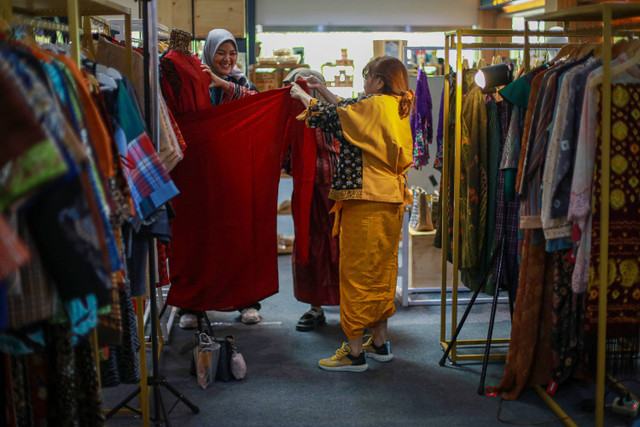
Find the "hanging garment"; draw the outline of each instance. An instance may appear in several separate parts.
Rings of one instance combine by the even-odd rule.
[[[173,115],[176,116],[202,110],[211,106],[211,101],[209,91],[209,85],[211,82],[209,75],[202,70],[201,62],[197,57],[173,50],[170,50],[161,57],[160,64],[162,74],[161,83],[162,92],[167,102],[167,106]]]
[[[640,239],[640,220],[637,215],[640,210],[640,165],[637,160],[640,149],[640,126],[638,119],[640,112],[640,83],[630,84],[617,83],[612,85],[611,122],[611,156],[610,201],[608,247],[607,314],[607,369],[613,373],[629,373],[635,371],[636,358],[640,344],[638,334],[640,322],[640,256],[638,250]],[[595,163],[590,264],[588,296],[586,302],[585,329],[593,349],[598,335],[598,304],[600,275],[600,242],[601,226],[600,215],[603,180],[601,166],[602,152],[599,132]],[[597,121],[602,122],[602,105],[598,104]],[[602,84],[598,89],[602,98]]]
[[[597,142],[597,111],[598,107],[597,88],[591,87],[589,82],[594,78],[602,74],[602,67],[591,72],[587,80],[582,109],[579,135],[576,150],[568,214],[568,220],[573,224],[572,237],[574,241],[578,245],[572,282],[572,288],[577,292],[584,292],[589,282],[589,262],[591,248],[592,192],[594,173],[594,165]],[[626,72],[612,77],[612,83],[640,83],[640,68],[636,66]],[[626,55],[622,53],[613,64],[626,61]]]
[[[333,201],[328,198],[333,173],[336,169],[340,143],[329,134],[318,129],[314,131],[316,144],[316,163],[310,211],[309,226],[309,253],[308,260],[304,261],[298,254],[296,241],[294,240],[292,260],[292,270],[294,290],[294,295],[297,300],[314,305],[339,305],[339,241],[332,234],[334,215],[329,213],[334,205]],[[292,206],[295,211],[297,206]]]
[[[530,245],[532,230],[526,230],[519,279],[518,290],[514,311],[509,349],[503,377],[500,385],[493,387],[487,387],[488,391],[502,391],[501,397],[506,400],[515,400],[524,389],[535,384],[547,384],[551,377],[551,368],[552,364],[550,340],[551,330],[551,312],[553,281],[554,271],[551,267],[551,255],[545,252],[544,244]],[[541,284],[541,272],[544,272],[544,278]]]
[[[487,112],[483,95],[479,87],[473,82],[473,70],[465,70],[463,78],[462,124],[461,147],[461,170],[454,172],[453,156],[448,156],[449,177],[448,186],[448,193],[447,222],[443,221],[436,234],[435,242],[438,246],[441,239],[441,232],[447,230],[449,246],[447,253],[451,261],[453,233],[453,205],[454,173],[459,174],[460,184],[459,208],[460,216],[459,239],[460,262],[459,267],[463,272],[463,283],[474,290],[478,284],[479,266],[484,249],[487,215],[487,171],[488,157],[487,134]],[[455,122],[455,113],[450,117],[448,146],[443,148],[452,154],[455,141],[455,133],[453,129]],[[451,101],[451,105],[455,106],[455,102]]]
[[[573,68],[563,76],[559,91],[556,112],[554,116],[545,163],[542,184],[541,222],[546,239],[552,239],[570,237],[571,233],[571,226],[566,218],[569,199],[568,188],[560,191],[564,194],[559,194],[556,190],[560,181],[564,181],[563,188],[571,181],[565,177],[572,175],[577,135],[574,130],[579,128],[579,120],[576,120],[578,108],[582,107],[582,96],[584,92],[586,79],[590,70],[598,66],[598,61],[592,57],[586,62]],[[557,213],[555,217],[551,214],[554,209]]]
[[[410,119],[413,141],[414,142],[413,155],[414,160],[412,167],[417,168],[427,165],[429,160],[429,149],[428,144],[432,144],[433,133],[432,102],[426,73],[421,69],[419,69],[417,78],[416,87],[414,108]]]
[[[164,99],[159,99],[160,118],[159,125],[159,154],[163,162],[166,161],[165,166],[167,169],[171,169],[174,155],[177,131],[172,125]],[[96,48],[96,61],[99,63],[117,70],[124,76],[127,71],[127,67],[126,62],[128,55],[125,47],[112,41],[107,37],[100,35]],[[132,88],[140,106],[144,105],[144,63],[142,54],[134,51],[131,56],[132,64],[132,75],[129,76],[132,87],[127,89],[130,92]],[[175,156],[180,156],[181,154],[175,152]],[[158,87],[158,92],[160,96],[160,87]]]
[[[293,174],[302,178],[294,181],[294,215],[302,215],[296,221],[297,247],[304,257],[308,256],[309,223],[304,221],[309,215],[315,165],[315,138],[311,130],[305,130],[304,124],[294,119],[302,109],[301,104],[290,97],[288,87],[255,95],[230,103],[176,118],[188,146],[184,159],[172,172],[172,177],[182,193],[172,201],[177,216],[172,224],[173,246],[169,264],[172,284],[167,298],[168,304],[191,310],[213,310],[230,311],[246,307],[278,292],[276,215],[277,211],[277,192],[283,154],[292,140],[303,147],[312,147],[310,152],[302,151],[303,158],[292,158],[292,166],[304,170]]]

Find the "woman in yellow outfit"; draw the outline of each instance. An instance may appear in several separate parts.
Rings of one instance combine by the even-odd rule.
[[[406,173],[412,163],[412,137],[408,118],[413,104],[413,92],[408,89],[408,75],[405,67],[397,58],[380,57],[373,60],[363,69],[365,96],[355,99],[340,99],[330,92],[316,77],[305,78],[309,88],[319,90],[328,103],[320,103],[295,84],[291,88],[292,97],[301,101],[307,109],[298,119],[305,119],[308,127],[316,127],[332,133],[340,142],[340,158],[333,178],[329,197],[337,201],[333,209],[336,214],[333,234],[340,233],[340,304],[341,325],[348,339],[333,357],[319,360],[319,367],[326,370],[362,372],[368,369],[365,356],[381,361],[389,361],[393,358],[387,338],[387,321],[395,312],[394,302],[398,265],[398,250],[404,206],[413,202],[406,183]],[[373,335],[363,345],[363,334],[366,328],[373,329]]]

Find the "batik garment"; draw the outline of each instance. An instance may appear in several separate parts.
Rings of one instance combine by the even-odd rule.
[[[316,144],[316,163],[312,197],[311,201],[309,227],[309,253],[307,261],[300,258],[295,239],[294,241],[292,261],[292,270],[294,289],[294,295],[297,300],[314,305],[339,305],[340,298],[339,289],[339,240],[332,233],[334,215],[329,213],[335,202],[329,199],[329,193],[332,175],[337,166],[339,149],[339,142],[332,135],[317,129],[314,131]],[[296,211],[297,206],[291,208]]]
[[[488,391],[502,391],[501,397],[506,400],[515,400],[524,389],[535,384],[547,384],[551,377],[552,360],[551,355],[551,312],[554,272],[551,261],[551,255],[545,252],[544,244],[534,245],[530,243],[532,230],[525,230],[525,237],[519,279],[518,290],[512,323],[510,343],[503,378],[499,386],[493,387],[488,387]],[[541,281],[541,272],[545,273]]]
[[[640,84],[612,84],[610,201],[607,274],[607,362],[609,371],[628,373],[634,370],[639,345],[638,330],[640,323],[640,254],[638,250],[640,243],[640,174],[640,165],[637,160],[640,149]],[[597,143],[596,153],[592,221],[591,249],[588,296],[586,302],[586,332],[593,342],[597,334],[599,285],[602,272],[600,268],[600,237],[602,225],[600,219],[602,186],[607,184],[602,181],[601,160],[602,156],[601,143]],[[602,123],[601,103],[598,103],[598,123]],[[596,135],[601,141],[600,126]]]
[[[428,84],[428,78],[421,68],[418,72],[416,87],[414,108],[410,120],[411,127],[414,144],[413,158],[414,157],[413,167],[417,168],[427,165],[429,160],[429,149],[428,144],[432,144],[433,133],[432,102]]]

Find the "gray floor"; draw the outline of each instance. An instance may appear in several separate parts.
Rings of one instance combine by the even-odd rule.
[[[326,307],[327,324],[311,332],[297,332],[294,325],[308,306],[295,300],[292,290],[290,256],[279,256],[280,292],[262,302],[262,323],[250,326],[239,323],[237,313],[209,312],[217,336],[234,335],[248,368],[247,378],[239,382],[217,382],[203,391],[189,374],[190,356],[178,354],[178,350],[193,334],[175,327],[169,344],[165,346],[159,366],[169,382],[200,408],[200,414],[194,414],[181,402],[170,413],[170,423],[181,427],[202,426],[369,426],[387,425],[410,426],[499,426],[498,412],[501,407],[501,418],[522,425],[532,425],[557,418],[531,389],[514,402],[477,394],[481,368],[480,363],[468,363],[455,366],[448,362],[442,367],[437,364],[443,353],[439,346],[440,308],[432,306],[397,307],[397,313],[389,322],[390,339],[395,359],[389,363],[369,362],[371,368],[363,373],[338,373],[321,371],[317,365],[318,358],[331,356],[344,339],[339,324],[338,307]],[[593,397],[594,388],[564,385],[557,391],[556,400],[579,426],[594,426],[594,416],[579,409],[581,401]],[[490,304],[476,304],[460,339],[486,338]],[[508,337],[510,328],[508,309],[504,304],[499,306],[494,337]],[[134,388],[125,385],[105,390],[105,403],[108,408]],[[489,363],[486,386],[500,383],[504,362]],[[141,425],[138,417],[124,414],[112,417],[108,422],[109,426]],[[605,426],[631,425],[630,421],[608,414]],[[292,234],[291,220],[284,216],[279,222],[279,233]],[[171,407],[177,399],[162,388],[164,405]],[[281,198],[290,194],[290,188],[284,183]],[[640,386],[629,382],[628,387],[638,394]],[[545,425],[562,426],[563,422],[555,421]],[[609,404],[615,395],[610,392],[606,397]]]

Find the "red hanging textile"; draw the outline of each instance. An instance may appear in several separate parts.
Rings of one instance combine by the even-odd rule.
[[[313,131],[294,118],[303,110],[301,103],[290,98],[289,87],[266,92],[176,118],[188,146],[184,158],[170,174],[181,193],[172,202],[177,215],[172,225],[173,249],[170,258],[171,285],[167,300],[168,304],[186,309],[230,311],[243,308],[278,292],[277,250],[277,198],[282,160],[288,146],[292,143],[292,161],[294,181],[293,207],[296,218],[296,244],[304,256],[308,258],[309,215],[315,168],[315,137]]]

